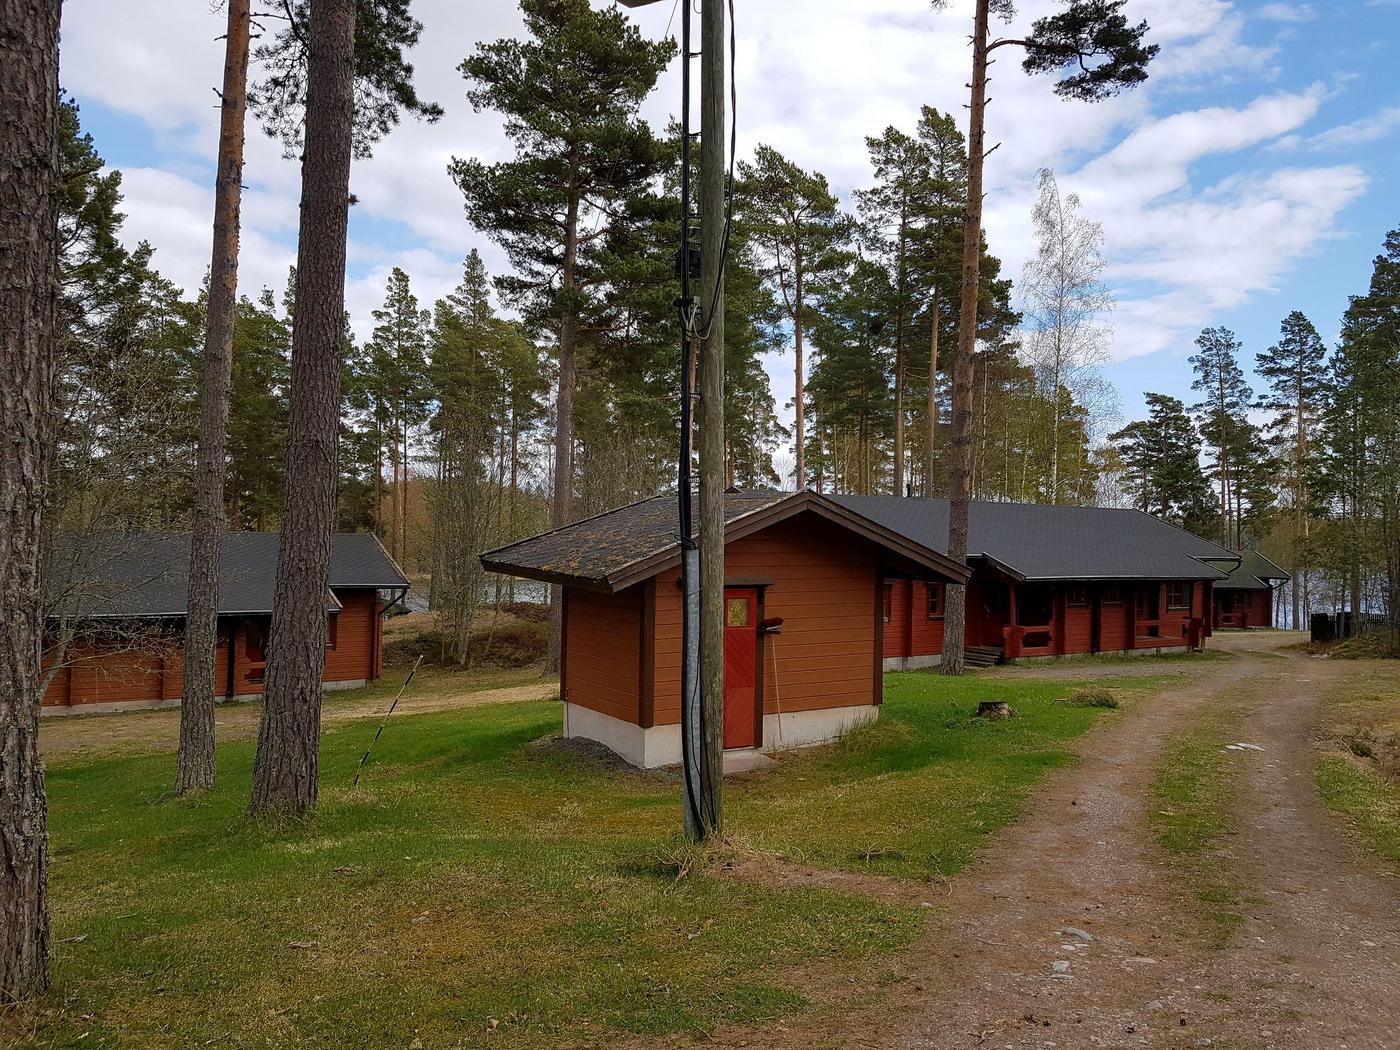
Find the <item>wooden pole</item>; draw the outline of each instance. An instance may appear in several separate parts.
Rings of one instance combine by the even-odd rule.
[[[724,312],[723,282],[725,239],[726,188],[724,0],[704,0],[701,13],[701,156],[699,180],[701,239],[700,320],[704,333],[700,349],[700,509],[699,536],[701,591],[700,613],[701,771],[703,836],[707,838],[722,833],[722,787],[724,698],[725,564],[724,501],[725,497]]]

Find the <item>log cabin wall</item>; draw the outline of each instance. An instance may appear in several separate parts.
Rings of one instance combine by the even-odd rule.
[[[641,667],[644,584],[616,594],[606,594],[570,587],[565,589],[565,625],[561,666],[561,694],[564,701],[629,723],[641,724]]]
[[[761,671],[765,715],[824,710],[879,703],[875,613],[876,587],[881,583],[877,548],[813,514],[803,513],[727,545],[725,579],[736,582],[770,581],[762,590],[762,617],[784,619],[780,634],[763,637]],[[676,724],[680,717],[681,596],[678,571],[671,570],[655,577],[654,596],[655,644],[651,701],[656,725]]]

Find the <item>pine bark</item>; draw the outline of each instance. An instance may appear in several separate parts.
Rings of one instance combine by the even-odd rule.
[[[554,457],[554,488],[552,508],[552,526],[556,528],[569,524],[572,519],[573,487],[573,449],[574,435],[573,406],[576,382],[576,364],[575,360],[578,319],[572,296],[576,289],[576,269],[579,239],[579,204],[576,197],[569,202],[566,220],[565,247],[562,271],[562,284],[567,301],[559,332],[559,373],[556,403],[556,427]],[[551,600],[546,662],[547,671],[559,672],[562,640],[563,590],[559,585],[551,585]]]
[[[936,496],[934,477],[936,458],[938,417],[937,386],[939,346],[939,325],[938,292],[934,289],[930,306],[931,325],[927,404],[927,432],[925,438],[925,465],[924,492],[926,499]]]
[[[46,800],[38,737],[42,692],[43,603],[40,578],[42,519],[51,449],[57,278],[59,0],[0,0],[0,189],[0,351],[0,420],[4,420],[4,439],[0,441],[0,1005],[30,998],[46,990],[50,936],[47,896]]]
[[[292,364],[291,411],[284,504],[263,708],[253,777],[252,810],[302,813],[315,804],[318,785],[318,758],[332,531],[335,523],[341,365],[343,356],[345,272],[354,89],[354,48],[356,0],[311,0],[307,103]]]
[[[970,88],[967,203],[965,212],[958,350],[954,371],[953,408],[953,466],[950,490],[948,556],[955,561],[966,564],[972,465],[972,359],[976,349],[982,216],[988,28],[990,0],[977,0],[973,39],[973,70]],[[950,583],[946,589],[945,638],[940,667],[944,674],[959,675],[963,672],[966,629],[966,587]]]
[[[803,314],[804,286],[802,268],[803,262],[800,246],[794,254],[794,344],[795,348],[794,369],[795,389],[794,398],[795,478],[795,490],[806,490],[805,457],[804,376],[804,345]]]
[[[228,0],[227,28],[206,335],[200,386],[200,419],[187,599],[180,732],[175,791],[180,794],[212,788],[216,778],[214,714],[220,539],[225,527],[225,486],[232,371],[232,353],[238,265],[247,73],[250,33],[250,0]]]

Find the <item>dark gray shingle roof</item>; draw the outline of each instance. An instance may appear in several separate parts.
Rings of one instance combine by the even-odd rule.
[[[189,532],[105,533],[90,537],[66,537],[57,544],[47,588],[57,612],[80,617],[126,618],[184,616],[186,609],[190,539]],[[226,532],[222,539],[218,606],[221,614],[264,614],[272,611],[279,540],[278,533]],[[409,582],[371,533],[342,533],[332,536],[330,588],[405,588]],[[334,610],[339,606],[331,594],[327,604]]]
[[[1216,584],[1216,589],[1243,590],[1259,590],[1272,589],[1274,583],[1291,580],[1291,575],[1256,550],[1248,549],[1240,552],[1241,562],[1229,575],[1228,578]]]
[[[646,562],[676,545],[679,532],[676,495],[665,495],[638,502],[487,552],[481,556],[488,569],[499,566],[505,571],[529,571],[587,581],[602,581],[637,563]],[[780,502],[787,494],[778,492],[726,493],[725,523]]]
[[[990,502],[980,502],[969,505],[969,557],[984,557],[1024,579],[1223,579],[1238,556],[1222,547],[1137,510]],[[948,501],[876,496],[838,495],[831,499],[941,553],[947,551]],[[1203,562],[1218,561],[1217,569]]]

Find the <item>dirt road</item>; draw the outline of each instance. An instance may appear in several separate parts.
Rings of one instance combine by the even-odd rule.
[[[946,910],[901,962],[902,981],[884,990],[853,988],[840,996],[856,1004],[788,1027],[718,1033],[719,1046],[961,1048],[1215,1047],[1302,1050],[1394,1050],[1400,1046],[1400,884],[1354,848],[1315,796],[1311,729],[1319,696],[1347,671],[1345,664],[1277,651],[1286,636],[1248,634],[1224,643],[1239,652],[1084,739],[1080,765],[1051,777],[1021,820],[1001,833],[973,866],[952,883]],[[1223,856],[1248,898],[1247,919],[1225,948],[1210,945],[1189,879],[1157,846],[1148,825],[1157,760],[1172,733],[1226,692],[1245,714],[1238,736],[1265,749],[1240,755],[1240,829]]]

